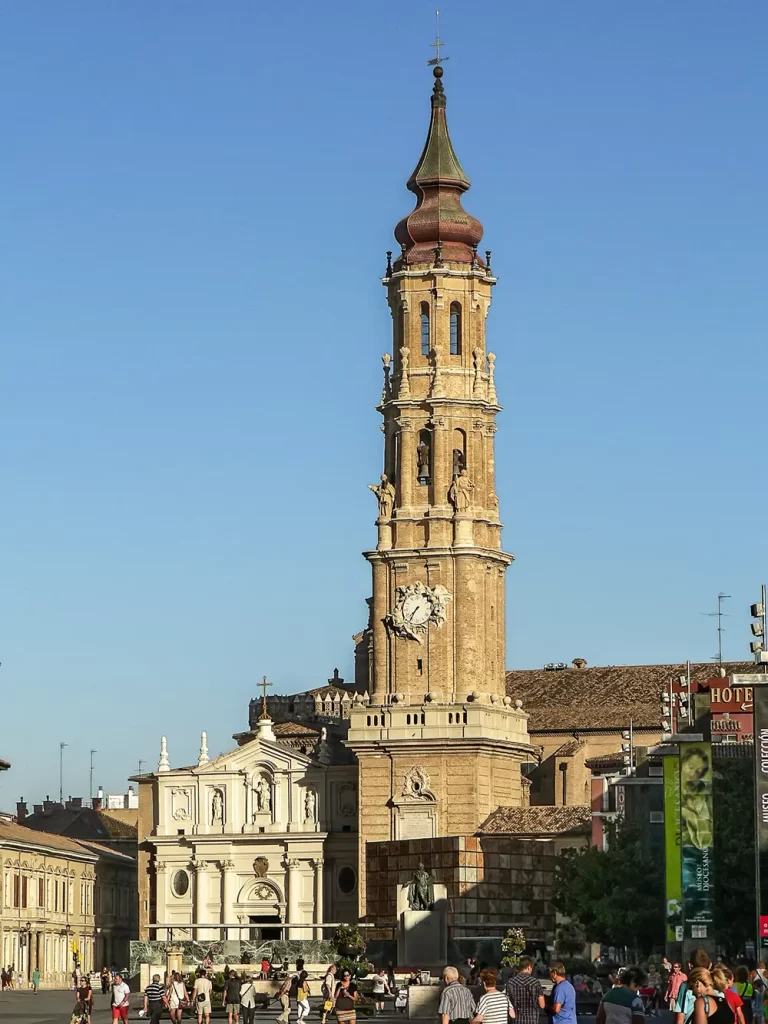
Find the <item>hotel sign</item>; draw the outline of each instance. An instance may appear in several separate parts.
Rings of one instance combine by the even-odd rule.
[[[733,684],[728,680],[718,678],[711,682],[719,685],[710,685],[710,709],[713,714],[725,712],[736,713],[753,712],[753,689],[752,685]]]

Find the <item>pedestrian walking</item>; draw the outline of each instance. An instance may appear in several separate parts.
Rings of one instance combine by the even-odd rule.
[[[596,1024],[644,1024],[645,1018],[645,1011],[642,997],[639,991],[645,979],[642,971],[636,968],[632,968],[620,972],[617,985],[607,991],[601,1001],[596,1016]]]
[[[358,989],[352,978],[351,972],[345,968],[342,972],[340,981],[336,985],[333,1008],[339,1024],[356,1024],[356,1003],[359,997]]]
[[[235,971],[230,970],[225,982],[225,986],[222,996],[222,1007],[226,1007],[228,1024],[239,1024],[240,1006],[240,980]]]
[[[522,956],[518,964],[518,973],[509,979],[506,986],[506,995],[518,1021],[518,1024],[539,1024],[540,1013],[545,1007],[545,999],[540,980],[533,976],[533,959],[527,956]]]
[[[212,1006],[211,1000],[212,992],[212,983],[203,969],[199,969],[193,988],[193,994],[198,1024],[205,1018],[205,1024],[209,1024]]]
[[[384,998],[385,994],[391,994],[391,990],[388,983],[385,969],[381,968],[373,977],[372,988],[376,1011],[379,1013],[384,1013]]]
[[[734,977],[729,968],[722,964],[718,964],[712,971],[713,985],[716,991],[722,994],[732,1011],[737,1024],[746,1024],[743,1012],[743,1001],[733,986]]]
[[[243,1024],[254,1024],[254,1018],[256,1005],[255,974],[250,979],[244,975],[241,983],[239,992],[241,1013],[243,1020]]]
[[[734,1014],[723,995],[715,989],[712,974],[708,968],[697,967],[689,972],[688,982],[694,1001],[694,1008],[692,1018],[694,1024],[734,1024],[735,1020]]]
[[[290,1016],[290,994],[293,983],[293,979],[287,976],[283,981],[276,997],[281,1004],[282,1010],[280,1014],[276,1019],[281,1024],[288,1024]]]
[[[298,977],[297,990],[296,994],[297,1002],[297,1024],[301,1024],[308,1017],[310,1010],[309,998],[311,993],[307,970],[302,970]]]
[[[332,1008],[335,991],[335,984],[336,964],[330,964],[324,977],[321,990],[323,1002],[321,1017],[321,1024],[326,1024],[328,1014]]]
[[[85,1013],[89,1021],[93,1011],[94,998],[88,974],[82,976],[80,985],[77,991],[77,999],[82,1002],[85,1009]]]
[[[130,989],[128,985],[123,979],[121,974],[118,972],[114,974],[112,988],[111,999],[112,1021],[128,1021]]]
[[[507,1024],[509,1018],[514,1017],[514,1013],[505,994],[497,989],[497,972],[492,969],[485,969],[480,972],[479,977],[484,990],[477,1003],[471,1024]]]
[[[181,972],[172,972],[166,995],[169,1012],[169,1016],[172,1024],[181,1024],[183,1015],[183,1009],[189,1005],[190,997]]]
[[[150,1020],[150,1024],[158,1024],[165,1009],[168,1005],[166,994],[159,974],[154,974],[150,983],[144,990],[144,1013]]]
[[[106,996],[111,982],[109,969],[104,965],[100,973],[100,978],[102,994]]]
[[[749,973],[748,968],[744,965],[739,965],[734,972],[734,989],[741,998],[743,1002],[742,1011],[746,1024],[752,1024],[754,1017],[754,989],[749,980]]]
[[[441,994],[438,1009],[440,1024],[469,1024],[475,1013],[475,1001],[470,990],[461,982],[458,969],[453,966],[447,966],[442,973],[445,986]]]
[[[665,1002],[669,1010],[674,1011],[681,985],[687,981],[687,976],[682,970],[680,962],[675,962],[672,966],[665,993]]]
[[[38,968],[35,968],[32,973],[32,982],[33,991],[36,995],[39,989],[40,979],[40,972]]]
[[[695,1005],[695,997],[691,985],[691,977],[695,969],[705,969],[708,973],[711,966],[711,959],[706,950],[700,948],[692,950],[688,961],[689,967],[687,981],[680,985],[674,1007],[675,1017],[675,1024],[688,1024],[692,1021]]]

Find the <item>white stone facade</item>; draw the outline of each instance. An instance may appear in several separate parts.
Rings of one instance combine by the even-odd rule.
[[[357,912],[357,805],[356,768],[352,765],[330,765],[282,745],[275,739],[269,720],[260,724],[257,738],[216,759],[207,761],[207,750],[196,767],[172,770],[162,760],[158,772],[141,780],[140,835],[149,877],[142,915],[142,937],[170,939],[169,929],[148,929],[151,924],[171,925],[173,939],[242,939],[266,937],[321,938],[323,933],[316,926],[326,921],[354,920]]]

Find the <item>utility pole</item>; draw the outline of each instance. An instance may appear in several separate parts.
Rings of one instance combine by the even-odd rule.
[[[92,807],[93,797],[93,778],[94,768],[93,755],[98,751],[94,749],[91,749],[90,754],[90,768],[89,791],[89,797]]]
[[[63,804],[63,753],[64,749],[68,744],[62,741],[60,744],[60,800],[59,802]]]

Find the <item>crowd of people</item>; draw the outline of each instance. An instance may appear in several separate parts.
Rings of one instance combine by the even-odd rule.
[[[685,971],[681,962],[626,968],[614,973],[604,970],[568,975],[561,961],[547,966],[524,955],[515,969],[505,969],[501,974],[470,957],[459,967],[445,967],[438,1008],[439,1024],[508,1024],[511,1018],[518,1024],[539,1024],[541,1013],[547,1012],[552,1024],[577,1024],[577,1004],[588,998],[596,1007],[596,1024],[643,1024],[647,1015],[655,1015],[663,1008],[674,1012],[674,1024],[768,1024],[768,971],[764,962],[752,969],[745,965],[712,964],[705,950],[694,950]],[[274,998],[281,1006],[276,1024],[290,1024],[292,1005],[296,1008],[295,1024],[305,1024],[310,1014],[310,997],[320,997],[319,1024],[355,1024],[362,991],[349,968],[330,965],[321,981],[312,981],[300,960],[293,975],[285,962],[275,966],[265,959],[260,970],[241,972],[225,968],[221,1005],[230,1024],[254,1024],[256,1006],[268,1006],[269,998],[257,988],[256,981],[277,978],[280,983]],[[209,1024],[214,1003],[213,964],[203,964],[188,984],[181,972],[173,972],[165,981],[156,973],[143,993],[142,1016],[157,1024],[167,1011],[172,1024],[181,1024],[185,1009],[201,1024]],[[366,985],[378,1013],[384,1011],[387,997],[393,1000],[395,1010],[406,1012],[410,987],[421,983],[421,972],[413,970],[408,979],[398,986],[392,962],[378,970]],[[100,974],[102,993],[110,993],[112,1024],[121,1024],[128,1019],[130,989],[122,973],[105,967]],[[94,1000],[89,975],[73,971],[76,1001],[71,1024],[90,1024]],[[13,986],[14,972],[12,968],[2,970],[3,988]],[[552,990],[545,995],[541,974],[548,972]]]

